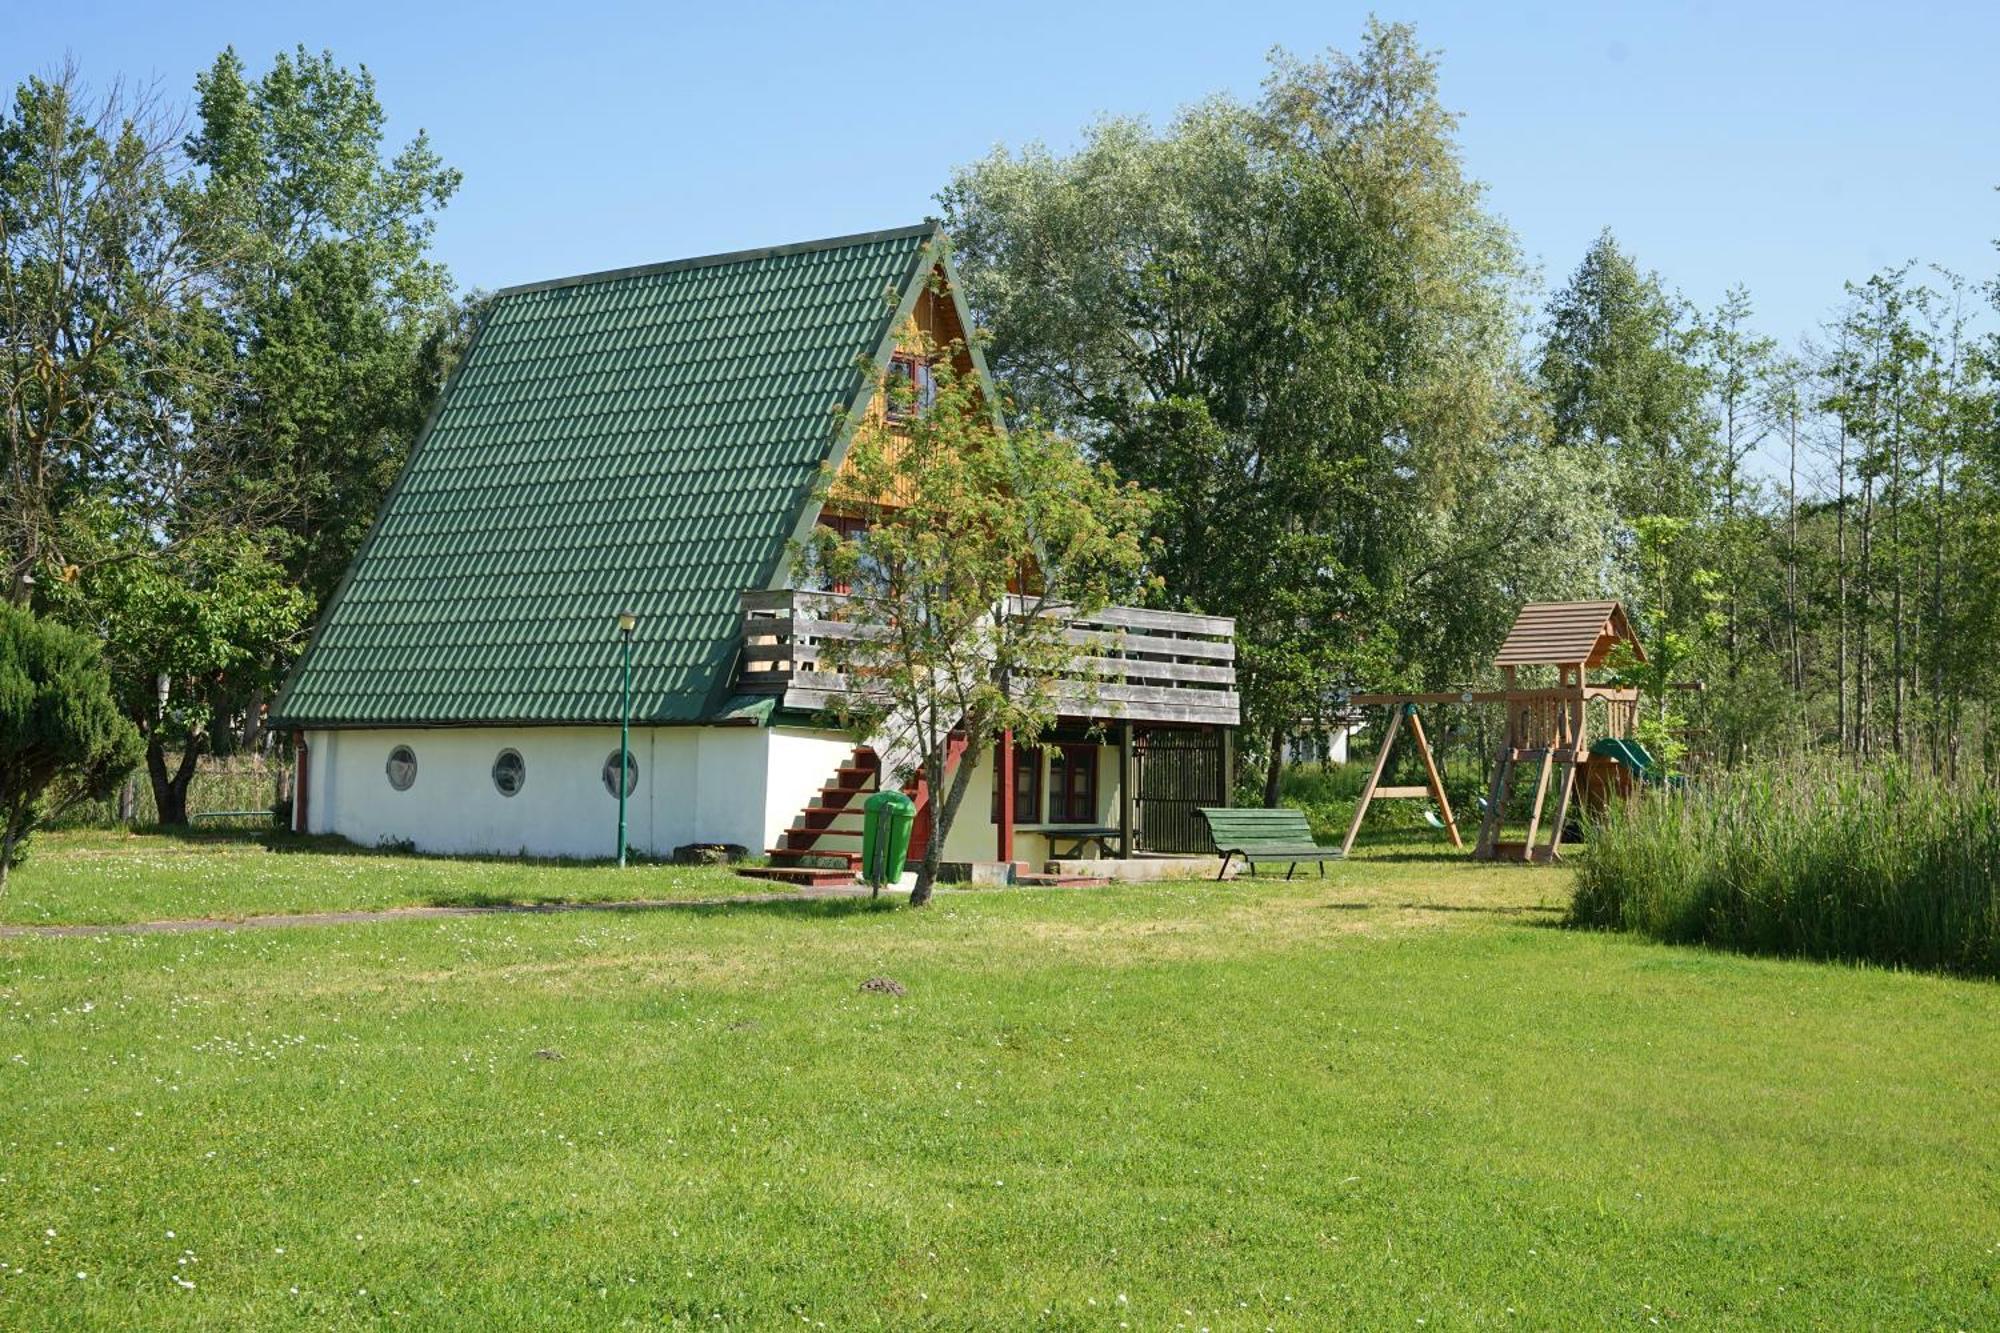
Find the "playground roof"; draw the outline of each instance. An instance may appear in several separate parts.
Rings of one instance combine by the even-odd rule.
[[[1530,603],[1524,606],[1494,660],[1496,666],[1548,665],[1602,667],[1618,643],[1627,643],[1635,660],[1645,661],[1643,649],[1620,602],[1613,600],[1584,602]]]

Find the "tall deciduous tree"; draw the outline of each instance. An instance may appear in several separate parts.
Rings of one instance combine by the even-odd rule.
[[[425,351],[450,312],[449,275],[428,253],[436,215],[458,188],[460,173],[444,164],[422,131],[392,154],[373,75],[303,49],[277,56],[264,74],[252,78],[234,50],[226,50],[197,81],[197,127],[187,143],[210,211],[221,220],[229,352],[238,378],[230,416],[256,447],[237,481],[286,533],[283,562],[317,606],[331,593],[404,459],[437,388],[436,363]]]
[[[432,216],[458,183],[420,136],[391,158],[384,153],[382,111],[369,76],[300,50],[253,80],[229,51],[198,81],[198,121],[191,136],[142,98],[87,98],[73,74],[24,84],[0,130],[0,309],[4,321],[7,490],[0,511],[10,593],[103,634],[121,699],[146,735],[162,820],[179,821],[197,754],[236,735],[221,723],[242,716],[252,742],[263,698],[317,604],[336,582],[416,433],[455,343],[445,274],[426,257]],[[162,710],[157,683],[164,680],[173,705]]]
[[[1690,520],[1706,512],[1707,490],[1713,471],[1713,434],[1703,406],[1705,380],[1699,364],[1700,330],[1685,302],[1667,292],[1656,275],[1643,271],[1606,230],[1593,245],[1567,284],[1549,303],[1538,371],[1554,443],[1597,451],[1616,472],[1621,507],[1628,516],[1660,515]]]
[[[72,67],[52,76],[25,80],[0,120],[0,465],[0,559],[4,559],[4,597],[20,606],[29,603],[36,580],[62,576],[83,562],[71,523],[77,513],[108,499],[135,525],[164,528],[192,481],[184,428],[216,381],[201,355],[212,324],[210,277],[224,250],[193,197],[173,120],[151,99],[115,87],[93,96]]]
[[[1164,133],[1125,119],[1098,124],[1075,155],[1000,151],[959,171],[941,198],[1003,380],[1130,477],[1160,493],[1158,573],[1176,601],[1237,618],[1245,705],[1271,756],[1266,799],[1273,799],[1281,741],[1341,685],[1415,671],[1399,645],[1425,634],[1435,612],[1408,587],[1416,572],[1448,566],[1455,527],[1443,521],[1468,480],[1498,466],[1492,450],[1517,410],[1515,247],[1461,167],[1453,116],[1438,99],[1435,60],[1404,26],[1371,24],[1357,54],[1303,62],[1279,55],[1258,106],[1214,99],[1184,111]]]

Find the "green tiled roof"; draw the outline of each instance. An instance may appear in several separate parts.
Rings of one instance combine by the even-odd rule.
[[[635,721],[697,722],[729,706],[741,591],[769,587],[835,436],[835,407],[852,408],[864,382],[856,361],[885,353],[893,319],[927,269],[935,228],[926,226],[544,283],[500,293],[275,710],[288,725],[615,722],[619,715],[619,643],[613,617],[626,604],[640,614],[632,680]]]

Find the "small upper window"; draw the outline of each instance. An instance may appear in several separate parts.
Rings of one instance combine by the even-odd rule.
[[[934,367],[927,361],[905,354],[899,353],[892,357],[885,413],[891,422],[906,421],[931,407],[936,399],[937,388]]]
[[[519,752],[511,748],[502,750],[495,759],[492,769],[492,780],[497,790],[505,797],[512,797],[520,791],[525,781],[525,763]]]
[[[601,779],[607,792],[614,798],[620,796],[618,776],[620,766],[620,751],[614,750],[607,755],[601,770]],[[624,795],[630,797],[636,790],[638,783],[638,759],[628,751],[624,757]]]
[[[385,767],[388,780],[393,789],[400,792],[409,790],[415,781],[418,765],[413,750],[408,745],[396,745],[389,753]]]

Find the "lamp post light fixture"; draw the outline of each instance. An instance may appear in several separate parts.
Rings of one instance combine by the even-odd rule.
[[[631,764],[629,742],[631,703],[631,676],[632,648],[637,622],[636,612],[622,609],[617,615],[617,626],[623,641],[623,690],[621,714],[621,737],[618,779],[618,866],[623,869],[627,860],[627,800],[630,784]]]

